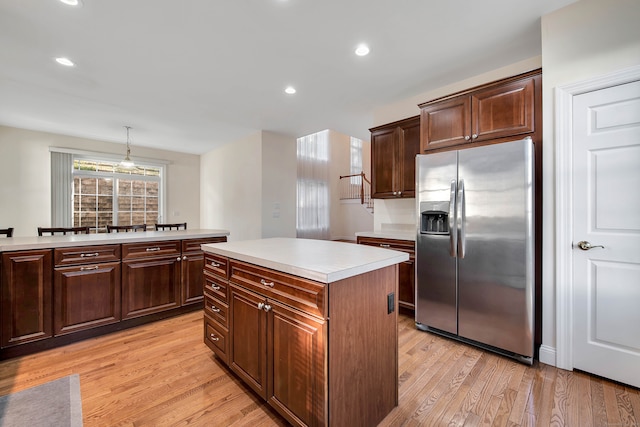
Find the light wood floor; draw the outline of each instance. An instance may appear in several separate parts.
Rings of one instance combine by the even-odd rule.
[[[285,426],[285,422],[219,363],[202,341],[202,312],[196,312],[29,356],[0,362],[0,396],[75,373],[80,374],[84,426],[166,426],[189,425],[216,426]],[[638,426],[640,419],[640,391],[630,388],[582,373],[564,371],[539,363],[529,367],[496,355],[415,329],[412,318],[401,316],[399,326],[399,404],[380,425],[388,426],[495,425],[506,426]]]

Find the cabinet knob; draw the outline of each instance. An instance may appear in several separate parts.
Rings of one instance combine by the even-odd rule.
[[[472,139],[475,139],[479,136],[477,134],[473,134],[472,137]]]
[[[466,135],[465,137],[464,135],[464,138],[467,142],[468,141],[471,139],[470,136]]]
[[[82,271],[96,270],[100,267],[97,265],[93,265],[95,266],[86,267],[82,267],[81,266],[80,271]]]
[[[215,262],[211,262],[211,264],[210,265],[215,268],[219,267],[222,265]]]
[[[211,285],[211,286],[213,290],[218,291],[221,289],[220,287],[214,284]]]
[[[181,261],[183,259],[181,257],[177,257],[176,259],[177,261]]]
[[[261,310],[264,308],[265,304],[261,302],[259,303],[258,303],[257,307],[260,311]]]
[[[265,312],[269,312],[272,308],[271,305],[267,304],[265,304],[264,307]]]
[[[210,339],[213,341],[219,341],[219,337],[218,337],[214,334],[210,334]]]
[[[263,279],[261,279],[260,283],[265,286],[272,287],[273,289],[274,285],[274,282],[267,282]]]
[[[220,312],[220,309],[213,305],[212,304],[211,309],[212,311],[217,313]]]
[[[146,248],[146,252],[154,252],[162,250],[159,248],[161,247],[149,247],[151,248]]]
[[[396,195],[401,196],[402,194],[402,192],[400,191],[396,193],[398,194]]]
[[[187,256],[185,254],[182,258],[183,261],[186,261],[187,260]]]
[[[388,244],[382,244],[381,242],[380,247],[385,248],[390,248],[390,245]]]

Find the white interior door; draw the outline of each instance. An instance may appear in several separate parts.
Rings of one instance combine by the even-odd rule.
[[[640,80],[575,96],[573,104],[573,173],[572,177],[573,209],[573,367],[640,388]]]

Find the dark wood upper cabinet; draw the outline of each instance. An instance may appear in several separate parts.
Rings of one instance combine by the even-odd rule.
[[[421,153],[448,147],[481,142],[502,142],[519,135],[523,136],[536,132],[536,98],[540,98],[536,91],[541,92],[541,70],[532,72],[499,81],[424,103],[419,105],[421,112]]]
[[[370,129],[371,135],[372,177],[372,198],[393,198],[404,197],[411,198],[415,197],[415,157],[420,151],[420,115],[411,118]]]

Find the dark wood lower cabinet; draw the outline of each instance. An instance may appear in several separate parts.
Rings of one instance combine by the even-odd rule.
[[[322,416],[325,405],[324,388],[324,380],[326,373],[323,354],[327,325],[325,321],[308,316],[303,313],[273,301],[266,301],[273,308],[268,312],[267,325],[267,401],[281,413],[289,414],[287,418],[299,420],[305,425],[322,425],[324,421]]]
[[[226,241],[226,236],[202,237],[195,237],[172,240],[145,240],[120,244],[106,243],[97,245],[85,244],[38,250],[9,251],[0,254],[0,292],[2,299],[0,306],[0,359],[24,355],[98,335],[184,313],[202,308],[204,255],[200,245]],[[221,314],[211,310],[226,309],[227,305],[216,302],[208,310],[219,322]],[[222,330],[210,340],[211,346],[218,336],[226,336],[227,329],[218,325],[217,330]],[[226,339],[218,344],[226,349]],[[208,266],[214,273],[218,267]],[[211,288],[212,296],[220,296]]]
[[[399,280],[398,299],[400,307],[410,310],[415,310],[415,241],[411,240],[396,239],[392,239],[384,237],[379,237],[357,236],[357,243],[366,245],[379,247],[406,252],[409,254],[409,260],[399,264]]]
[[[180,256],[172,256],[145,258],[122,262],[122,318],[126,319],[145,315],[178,307],[180,303],[180,289],[181,261]]]
[[[223,362],[256,393],[265,400],[294,426],[376,426],[398,403],[397,354],[397,304],[389,309],[388,300],[397,289],[398,269],[395,265],[330,283],[325,284],[231,259],[221,261],[207,253],[205,272],[205,301],[220,311],[204,308],[205,342]],[[217,268],[230,267],[213,275],[208,263],[214,263]]]
[[[121,320],[121,313],[120,262],[114,262],[98,264],[56,268],[54,272],[54,335],[60,335],[118,322]]]
[[[53,259],[51,249],[30,251],[8,252],[2,254],[2,270],[1,285],[2,291],[1,318],[2,322],[1,341],[2,347],[12,346],[45,339],[52,336],[52,275]]]

